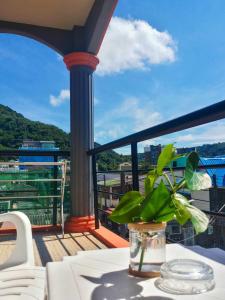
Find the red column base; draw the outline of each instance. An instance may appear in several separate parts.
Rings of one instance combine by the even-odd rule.
[[[73,233],[80,232],[78,233],[87,232],[91,230],[89,229],[95,229],[95,217],[93,216],[86,216],[84,217],[70,217],[66,220],[65,225],[65,232],[72,233]]]

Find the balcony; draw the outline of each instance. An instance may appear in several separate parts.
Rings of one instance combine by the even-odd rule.
[[[109,247],[116,247],[119,245],[127,245],[128,235],[128,231],[126,226],[117,224],[108,220],[107,216],[118,203],[120,198],[125,192],[133,189],[143,191],[144,187],[144,179],[149,169],[143,169],[139,162],[138,143],[152,137],[175,132],[181,129],[191,128],[197,125],[209,123],[223,117],[225,102],[223,101],[212,106],[135,134],[91,150],[87,154],[92,156],[94,196],[94,201],[95,221],[89,231],[90,236],[94,235],[95,238],[100,238],[102,245],[104,244]],[[2,206],[1,212],[20,210],[26,213],[30,219],[34,229],[38,226],[48,230],[56,229],[60,229],[61,219],[60,214],[61,208],[59,199],[51,197],[51,195],[59,196],[60,186],[60,178],[61,174],[60,167],[56,165],[43,169],[32,169],[13,171],[3,169],[0,173],[0,180],[1,186],[0,195],[5,203],[5,207]],[[223,186],[223,181],[221,176],[216,178],[212,171],[219,170],[223,173],[225,165],[217,162],[212,164],[209,160],[208,163],[201,162],[199,166],[199,170],[203,169],[212,173],[213,188],[199,192],[194,192],[186,196],[195,200],[194,204],[204,211],[209,216],[210,224],[207,232],[195,237],[191,224],[188,224],[183,227],[179,226],[175,221],[168,224],[167,231],[167,239],[169,243],[180,243],[186,246],[200,246],[206,248],[219,248],[225,251],[225,241],[224,237],[225,225],[225,208],[224,204],[225,190]],[[126,170],[113,170],[101,171],[96,169],[96,165],[99,154],[109,150],[128,145],[131,144],[131,150],[130,161],[126,166]],[[63,213],[65,220],[71,213],[70,174],[71,170],[68,168],[66,176],[66,180]],[[22,155],[29,156],[33,156],[37,155],[35,151],[21,150],[9,151],[5,150],[0,152],[1,159],[6,161],[10,159],[16,160]],[[57,162],[64,159],[70,161],[70,154],[66,151],[43,151],[38,154],[45,156],[52,157],[52,161]],[[121,236],[117,243],[110,243],[110,238],[105,238],[104,234],[108,235],[108,231]],[[175,165],[173,168],[177,178],[183,175],[184,167]],[[50,232],[62,243],[64,241],[58,238],[58,234]],[[36,178],[38,183],[32,182],[28,178]],[[7,180],[9,181],[8,187],[3,188]],[[42,179],[46,180],[46,177],[48,181],[44,182],[40,185]],[[4,197],[8,199],[13,198],[13,201],[4,200]],[[103,232],[103,236],[99,235],[98,232]],[[185,189],[182,193],[186,194]],[[23,198],[27,198],[25,202]]]
[[[174,132],[178,130],[192,127],[199,124],[208,123],[224,117],[225,111],[225,101],[193,113],[124,138],[88,151],[87,155],[92,157],[93,198],[89,199],[90,204],[94,204],[95,217],[81,218],[80,222],[78,217],[76,223],[76,233],[67,226],[65,237],[61,235],[62,212],[66,220],[71,214],[71,203],[78,200],[71,197],[70,187],[71,183],[71,168],[67,168],[64,203],[62,207],[60,200],[62,171],[59,164],[62,159],[70,160],[69,153],[64,151],[38,152],[38,156],[52,156],[53,163],[43,163],[43,167],[36,168],[35,164],[29,163],[29,168],[21,169],[13,169],[13,165],[19,167],[18,156],[37,156],[36,152],[26,150],[0,151],[1,163],[4,167],[0,173],[0,190],[1,212],[20,210],[27,214],[33,226],[33,243],[35,255],[35,265],[44,266],[50,262],[66,260],[66,257],[73,256],[78,252],[77,258],[82,257],[79,251],[93,250],[99,250],[107,253],[102,249],[128,247],[128,233],[126,225],[119,225],[108,220],[107,216],[118,203],[121,196],[130,189],[143,191],[143,182],[148,170],[142,168],[139,163],[138,143],[152,137]],[[167,241],[170,249],[181,254],[183,249],[178,243],[191,250],[195,258],[196,253],[221,265],[225,260],[225,242],[224,238],[225,228],[224,197],[225,193],[222,178],[216,178],[212,173],[213,188],[197,193],[192,193],[186,196],[193,198],[199,208],[203,209],[209,218],[210,224],[207,231],[196,237],[190,223],[182,227],[174,221],[167,225]],[[131,144],[130,164],[126,164],[126,170],[118,170],[98,171],[96,167],[99,153]],[[15,231],[10,224],[2,223],[0,230],[0,261],[3,262],[10,254],[15,244]],[[225,164],[209,164],[199,163],[199,170],[203,169],[208,170],[225,169]],[[180,166],[172,166],[177,178],[183,175],[184,167]],[[87,258],[94,257],[97,251],[93,251],[93,255],[87,252]],[[127,249],[120,254],[127,255]],[[188,193],[184,188],[183,193]],[[111,252],[116,254],[121,252]]]

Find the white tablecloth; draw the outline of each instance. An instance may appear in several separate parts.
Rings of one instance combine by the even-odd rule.
[[[47,268],[47,279],[49,300],[114,300],[129,299],[164,300],[187,299],[196,300],[225,300],[225,266],[221,264],[196,253],[177,244],[167,245],[167,260],[178,258],[188,258],[200,260],[212,266],[215,276],[216,286],[214,290],[203,294],[195,295],[174,295],[165,293],[156,288],[155,283],[156,278],[152,279],[147,279],[137,278],[128,275],[127,269],[129,262],[129,248],[98,250],[79,252],[76,256],[64,258],[64,262],[58,262],[48,263]]]

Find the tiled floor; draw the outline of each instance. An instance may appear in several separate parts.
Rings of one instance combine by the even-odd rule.
[[[88,232],[84,233],[77,233],[65,234],[64,238],[62,238],[62,234],[50,232],[48,233],[33,233],[33,243],[34,247],[35,261],[36,265],[41,266],[45,266],[47,262],[54,261],[60,261],[64,255],[65,256],[75,255],[77,251],[85,250],[100,249],[108,248],[92,235]],[[15,235],[0,235],[0,264],[8,258],[15,244]]]

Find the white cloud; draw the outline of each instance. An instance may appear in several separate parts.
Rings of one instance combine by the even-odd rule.
[[[105,129],[97,129],[95,135],[95,139],[97,142],[102,139],[106,139],[105,138],[112,140],[110,139],[116,139],[120,136],[123,131],[123,127],[122,129],[121,125],[115,124],[114,124],[111,129],[110,126],[103,126],[101,127]]]
[[[161,118],[161,116],[159,112],[153,111],[150,107],[152,102],[140,104],[142,103],[141,99],[135,97],[131,97],[124,100],[119,108],[116,109],[116,114],[130,119],[133,123],[133,130],[134,132],[142,130],[152,126],[159,122]]]
[[[111,21],[110,25],[105,37],[101,48],[99,54],[100,63],[97,69],[97,74],[102,75],[121,72],[126,70],[135,69],[145,69],[150,67],[150,65],[158,64],[175,61],[176,46],[174,40],[168,32],[161,32],[154,28],[148,23],[142,20],[129,20],[117,17],[113,17]]]
[[[49,100],[50,104],[55,107],[59,106],[63,103],[69,100],[70,98],[70,93],[69,89],[62,89],[59,94],[58,96],[50,95]],[[98,105],[100,102],[98,98],[94,98],[94,105]]]
[[[58,96],[50,95],[50,104],[55,107],[60,105],[64,102],[68,100],[69,100],[70,96],[70,91],[67,89],[62,89],[59,94]]]
[[[225,122],[223,121],[216,121],[218,122],[213,122],[206,125],[202,125],[195,128],[193,128],[172,134],[160,137],[154,139],[149,141],[148,144],[157,144],[161,143],[162,144],[175,143],[176,148],[177,147],[188,147],[199,146],[205,144],[210,144],[222,142],[225,142]]]
[[[192,129],[192,132],[190,133],[178,136],[176,140],[177,140],[178,143],[187,143],[191,145],[195,146],[208,143],[212,143],[225,142],[225,123],[220,121],[221,122],[212,123],[205,125],[202,126],[197,129]]]
[[[140,130],[145,129],[154,125],[160,123],[161,119],[160,113],[152,110],[152,102],[150,101],[146,102],[141,99],[133,97],[131,97],[123,100],[121,104],[116,108],[106,113],[104,117],[99,118],[95,125],[95,140],[100,142],[104,142],[136,132]]]

